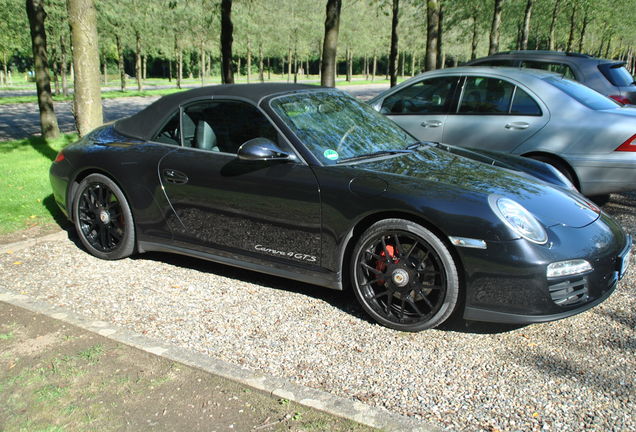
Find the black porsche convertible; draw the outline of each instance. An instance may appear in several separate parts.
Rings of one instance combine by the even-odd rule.
[[[105,259],[118,259],[147,251],[169,251],[337,289],[351,287],[364,310],[377,322],[397,330],[416,331],[436,327],[455,312],[470,320],[512,323],[532,323],[560,319],[586,310],[605,300],[613,292],[629,263],[631,239],[615,221],[578,193],[558,171],[543,163],[511,156],[456,148],[417,140],[371,108],[340,91],[306,85],[258,84],[204,87],[163,97],[137,114],[97,129],[58,154],[49,172],[55,198],[62,211],[73,221],[84,247],[95,256]]]

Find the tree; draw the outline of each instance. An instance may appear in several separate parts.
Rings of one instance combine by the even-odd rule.
[[[231,18],[232,0],[221,0],[221,50],[222,64],[221,68],[222,82],[226,84],[234,83],[234,79],[232,65],[232,53],[233,31],[233,26]]]
[[[561,0],[555,0],[553,11],[550,23],[549,33],[548,40],[548,46],[549,50],[555,50],[555,31],[557,19],[558,17]]]
[[[68,15],[71,32],[73,50],[74,80],[74,112],[78,129],[80,136],[84,136],[92,130],[103,123],[99,69],[100,63],[99,58],[96,11],[92,0],[67,0]]]
[[[522,30],[520,47],[523,51],[528,49],[528,41],[530,28],[530,24],[533,4],[534,0],[527,0]]]
[[[36,85],[40,118],[41,131],[44,138],[47,139],[56,138],[59,134],[58,122],[54,110],[48,67],[47,40],[46,41],[45,23],[46,13],[44,7],[43,0],[26,0],[26,8],[30,26]]]
[[[335,72],[337,53],[337,44],[340,20],[340,16],[342,0],[327,0],[323,48],[321,76],[321,86],[335,87]]]
[[[500,32],[501,18],[503,3],[504,0],[494,0],[494,6],[492,22],[490,36],[490,41],[488,55],[491,55],[497,52],[499,48]]]
[[[389,70],[390,80],[390,86],[393,87],[397,84],[398,54],[398,35],[399,13],[399,0],[393,0],[392,11],[391,41],[390,48]]]
[[[0,71],[0,85],[5,85],[9,83],[10,70],[9,66],[13,55],[18,54],[22,57],[26,57],[32,55],[31,43],[30,42],[27,18],[25,14],[14,12],[21,10],[24,6],[23,0],[0,0],[0,41],[0,64],[2,64],[2,71]]]
[[[440,7],[439,0],[427,0],[427,29],[426,46],[425,69],[426,71],[433,70],[437,67],[439,27],[439,17]]]

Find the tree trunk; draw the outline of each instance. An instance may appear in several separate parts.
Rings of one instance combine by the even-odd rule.
[[[438,69],[444,68],[445,64],[445,55],[443,47],[443,31],[444,9],[444,5],[443,0],[439,1],[438,26],[437,49],[437,63],[436,65]]]
[[[68,0],[67,4],[73,51],[73,61],[75,74],[74,83],[74,111],[78,130],[81,137],[103,123],[103,119],[100,84],[99,79],[99,64],[98,41],[96,11],[92,0]]]
[[[221,51],[222,61],[221,68],[222,82],[226,84],[230,84],[234,83],[234,79],[232,67],[232,54],[233,32],[233,26],[231,16],[232,0],[221,0]]]
[[[126,89],[126,77],[124,65],[123,50],[121,44],[121,40],[119,36],[115,35],[116,42],[116,46],[118,61],[118,68],[120,76],[120,88],[123,93]]]
[[[438,0],[429,0],[427,3],[427,28],[426,47],[425,70],[435,70],[437,63],[437,58],[438,54],[437,50],[438,40],[437,42],[439,27],[439,4]]]
[[[505,0],[495,0],[494,5],[493,16],[490,35],[490,42],[488,55],[491,55],[497,52],[499,48],[500,29],[501,21],[501,17],[503,2]]]
[[[142,80],[146,80],[147,78],[147,54],[143,54],[145,55],[142,55]]]
[[[606,48],[604,56],[606,58],[610,58],[611,46],[613,35],[610,34],[608,37],[607,42]]]
[[[399,17],[399,0],[392,0],[392,13],[391,36],[389,58],[389,66],[390,86],[393,87],[397,84],[397,80],[399,55],[399,37],[398,33]]]
[[[322,48],[322,44],[320,40],[318,40],[318,50],[319,56],[318,73],[319,79],[322,75],[322,70],[323,58],[322,56],[323,52]]]
[[[3,54],[3,70],[4,74],[3,76],[3,80],[2,84],[5,85],[9,84],[8,83],[8,65],[7,56],[6,52],[4,53]]]
[[[350,73],[351,69],[350,65],[351,57],[351,50],[349,46],[347,44],[345,55],[345,69],[346,67],[345,74],[345,78],[347,82],[351,82],[351,75]]]
[[[201,82],[201,86],[205,85],[204,84],[205,66],[205,53],[203,43],[202,41],[200,45],[199,68],[199,77]]]
[[[577,9],[577,4],[575,1],[572,7],[572,9],[570,19],[570,28],[567,45],[566,50],[566,52],[571,52],[573,47],[576,22],[575,18]]]
[[[29,21],[34,62],[36,86],[37,92],[42,136],[46,139],[56,138],[59,134],[58,122],[54,110],[53,101],[51,93],[50,79],[48,71],[48,63],[45,24],[46,14],[44,8],[44,0],[26,0],[26,8]]]
[[[291,79],[292,67],[292,49],[290,45],[288,48],[287,67],[287,82],[289,83]]]
[[[472,16],[473,22],[473,30],[471,46],[471,60],[473,60],[477,57],[478,39],[478,19],[476,11]]]
[[[586,33],[587,27],[588,26],[590,21],[589,18],[589,12],[587,8],[586,7],[584,14],[584,16],[581,28],[579,44],[578,48],[578,52],[583,53],[584,51],[584,41]]]
[[[297,52],[295,47],[294,50],[293,56],[294,66],[294,83],[297,83],[298,79],[298,65]]]
[[[335,87],[335,80],[337,52],[337,44],[339,29],[339,23],[342,0],[327,0],[325,26],[322,58],[321,79],[321,85],[328,87]]]
[[[247,40],[247,47],[246,72],[246,77],[247,83],[250,83],[251,75],[251,67],[252,59],[251,46],[251,42],[249,38]]]
[[[368,80],[369,78],[368,58],[368,57],[365,53],[363,60],[363,72],[365,76],[365,80]]]
[[[415,54],[413,53],[411,53],[411,67],[410,65],[411,72],[410,76],[412,77],[415,76],[416,72],[415,71]]]
[[[237,78],[240,79],[241,75],[241,56],[237,57]]]
[[[259,80],[260,82],[264,82],[264,66],[263,51],[263,47],[262,42],[259,42]]]
[[[556,23],[558,16],[561,0],[555,0],[555,2],[549,30],[548,49],[552,51],[555,49],[555,33]]]
[[[107,78],[108,72],[106,55],[104,55],[103,60],[103,83],[106,87],[107,83]]]
[[[268,81],[271,80],[271,68],[270,59],[271,58],[267,57],[267,77]]]
[[[373,55],[372,68],[372,72],[371,81],[374,81],[376,76],[377,70],[377,55],[375,51],[374,51]]]
[[[54,93],[57,97],[60,93],[59,76],[59,66],[57,61],[53,61],[52,63],[52,67],[51,67],[53,74],[54,89]]]
[[[142,77],[141,44],[141,37],[140,32],[136,30],[135,33],[136,44],[135,57],[135,71],[137,86],[137,90],[140,91],[142,90]]]
[[[528,43],[529,35],[532,10],[534,0],[527,0],[521,36],[520,47],[523,51],[528,49]]]
[[[177,64],[177,88],[181,89],[182,82],[183,76],[183,54],[181,50],[178,51]]]

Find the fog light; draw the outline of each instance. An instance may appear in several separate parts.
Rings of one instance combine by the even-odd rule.
[[[576,260],[571,260],[552,263],[547,266],[547,278],[554,278],[584,273],[592,270],[591,264],[585,260],[581,259],[574,259]]]

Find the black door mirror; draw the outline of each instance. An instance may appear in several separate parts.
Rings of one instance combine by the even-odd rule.
[[[237,153],[239,160],[258,161],[263,161],[278,160],[282,161],[291,160],[295,160],[294,156],[282,151],[278,146],[278,145],[269,139],[261,137],[259,137],[247,141],[240,146]]]

